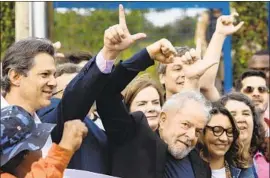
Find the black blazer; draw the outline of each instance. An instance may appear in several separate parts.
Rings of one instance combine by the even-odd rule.
[[[136,70],[133,70],[131,66],[127,67],[125,62],[121,63],[112,73],[106,86],[97,101],[97,108],[108,136],[109,146],[112,161],[111,168],[111,175],[126,178],[162,178],[168,153],[167,146],[161,138],[156,133],[152,131],[148,124],[146,117],[142,112],[137,112],[130,114],[122,101],[122,97],[121,92],[128,83],[137,75],[139,71],[137,67],[139,62],[150,63],[151,60],[146,50],[144,50],[133,57],[135,62],[136,57],[144,58],[143,60],[139,60],[136,66]],[[196,178],[211,178],[210,168],[203,161],[195,151],[191,152],[190,157]]]
[[[57,106],[48,110],[46,114],[41,117],[41,121],[47,123],[53,123],[57,125],[53,130],[51,134],[53,142],[59,143],[62,137],[64,127],[64,123],[69,120],[80,119],[83,121],[86,115],[88,114],[89,110],[96,99],[98,97],[109,78],[109,74],[105,74],[101,72],[96,64],[96,55],[85,65],[79,73],[67,86],[64,92],[63,96],[61,100]]]

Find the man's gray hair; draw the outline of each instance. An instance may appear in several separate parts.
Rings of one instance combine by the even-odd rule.
[[[186,52],[190,50],[190,48],[186,46],[182,47],[176,47],[178,46],[174,47],[177,53],[176,57],[177,56],[180,57],[184,55]],[[167,64],[159,63],[158,68],[158,74],[165,74],[166,72],[166,70]]]
[[[192,91],[183,91],[179,93],[172,95],[164,104],[162,108],[162,112],[174,111],[177,112],[184,106],[187,101],[192,100],[197,102],[201,104],[203,107],[208,120],[211,118],[210,111],[212,109],[211,102],[208,101],[200,92],[191,90]]]

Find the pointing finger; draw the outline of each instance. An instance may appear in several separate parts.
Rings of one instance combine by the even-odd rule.
[[[124,8],[122,4],[120,4],[119,7],[119,23],[121,26],[126,28],[127,27],[126,22]]]

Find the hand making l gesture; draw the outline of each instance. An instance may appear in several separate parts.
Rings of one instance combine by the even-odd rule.
[[[122,51],[128,48],[134,43],[138,40],[146,37],[146,34],[144,33],[138,33],[131,35],[128,29],[125,16],[124,8],[120,3],[119,8],[119,24],[114,25],[105,30],[104,37],[104,46],[105,50],[115,53],[117,55]]]

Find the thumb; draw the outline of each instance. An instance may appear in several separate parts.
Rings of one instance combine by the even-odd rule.
[[[136,34],[131,35],[132,40],[135,41],[148,37],[147,36],[145,33],[138,33]]]

